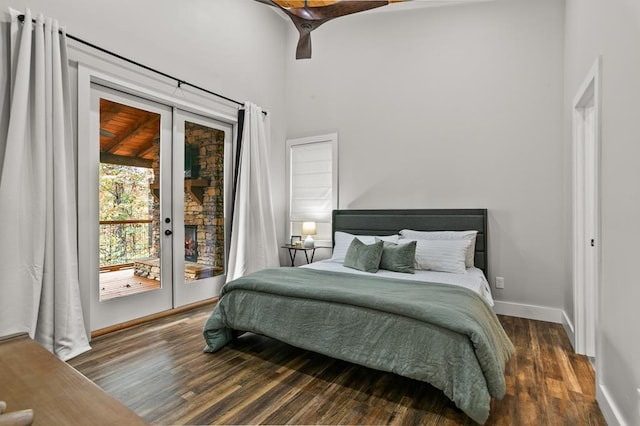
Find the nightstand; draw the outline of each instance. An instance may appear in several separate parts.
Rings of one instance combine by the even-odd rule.
[[[303,251],[307,262],[307,264],[312,263],[315,253],[316,248],[306,248],[301,246],[297,246],[289,244],[286,244],[280,247],[283,248],[288,249],[290,260],[291,258],[291,265],[293,268],[296,255],[298,251]],[[311,258],[309,258],[308,252],[311,252]]]

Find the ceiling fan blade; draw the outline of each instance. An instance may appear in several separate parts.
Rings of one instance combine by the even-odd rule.
[[[255,0],[261,3],[267,4],[279,8],[287,14],[308,21],[322,21],[322,23],[335,18],[384,6],[389,4],[392,0],[345,0],[322,6],[304,6],[300,7],[294,6],[282,6],[279,2],[271,0]]]
[[[296,52],[296,59],[304,59],[311,58],[311,40],[310,33],[324,23],[335,18],[380,7],[404,0],[337,0],[331,4],[326,4],[315,6],[310,2],[278,0],[255,0],[255,1],[278,8],[286,14],[292,20],[300,35]]]
[[[388,5],[390,0],[351,0],[349,1],[342,1],[329,5],[321,7],[312,7],[306,8],[311,11],[311,12],[315,19],[328,20],[343,16],[368,10]]]
[[[303,31],[305,32],[300,32],[300,36],[297,47],[296,54],[296,59],[310,59],[312,51],[311,36],[311,31]]]

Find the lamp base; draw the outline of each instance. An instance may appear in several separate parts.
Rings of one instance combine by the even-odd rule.
[[[303,243],[304,248],[314,248],[315,244],[314,240],[312,239],[311,235],[308,235],[306,239],[304,241],[304,245]]]

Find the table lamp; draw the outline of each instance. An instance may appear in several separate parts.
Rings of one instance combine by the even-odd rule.
[[[307,236],[305,240],[304,241],[304,248],[314,248],[314,241],[312,237],[312,235],[316,235],[316,223],[314,222],[303,222],[302,227],[302,235],[307,234]]]

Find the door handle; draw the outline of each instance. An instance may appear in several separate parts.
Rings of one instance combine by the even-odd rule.
[[[168,236],[172,235],[172,231],[168,229],[164,231],[164,233],[167,237]]]

